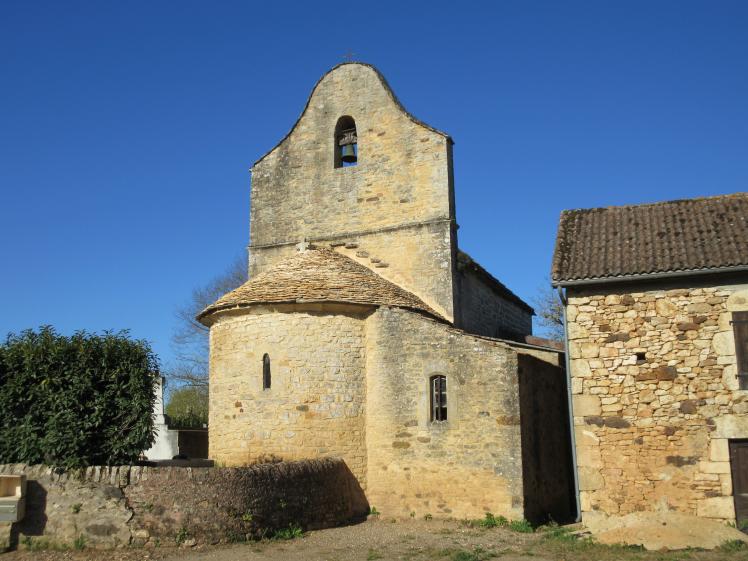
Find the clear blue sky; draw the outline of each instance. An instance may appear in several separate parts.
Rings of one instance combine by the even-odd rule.
[[[243,252],[248,240],[249,166],[290,130],[317,79],[348,51],[380,68],[409,112],[455,138],[455,171],[460,245],[521,296],[531,300],[548,275],[557,219],[561,209],[634,203],[748,190],[748,2],[740,1],[436,2],[100,2],[5,0],[0,5],[0,166],[1,214],[0,334],[51,323],[62,331],[130,328],[135,336],[150,339],[166,364],[170,359],[174,308]]]

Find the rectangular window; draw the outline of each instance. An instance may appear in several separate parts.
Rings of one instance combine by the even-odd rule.
[[[436,422],[447,421],[447,395],[446,376],[433,376],[430,378],[431,402],[431,421]]]
[[[733,312],[732,317],[732,322],[735,340],[735,344],[737,364],[737,372],[740,389],[748,389],[748,312]]]

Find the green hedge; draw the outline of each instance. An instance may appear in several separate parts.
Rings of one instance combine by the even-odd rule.
[[[0,463],[41,463],[70,468],[91,465],[112,465],[129,463],[152,444],[154,435],[152,411],[155,398],[154,390],[159,376],[158,361],[148,342],[130,339],[127,332],[96,334],[79,332],[70,337],[60,336],[52,327],[43,327],[38,331],[27,330],[18,335],[11,334],[0,348]]]

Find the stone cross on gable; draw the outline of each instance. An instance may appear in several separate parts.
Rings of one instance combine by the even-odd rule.
[[[304,237],[301,242],[300,242],[296,245],[296,249],[300,252],[304,252],[308,249],[310,248],[310,244],[308,243],[306,238]]]

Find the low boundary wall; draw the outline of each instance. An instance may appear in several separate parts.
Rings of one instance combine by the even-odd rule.
[[[21,464],[0,465],[0,473],[26,473],[28,480],[26,517],[12,527],[12,542],[24,544],[31,540],[42,540],[52,545],[84,545],[88,547],[148,546],[239,541],[271,535],[274,531],[292,526],[304,529],[319,529],[362,520],[370,509],[361,487],[344,462],[338,459],[321,459],[230,468],[154,467],[90,467],[84,470],[65,471],[45,466],[29,466]]]

